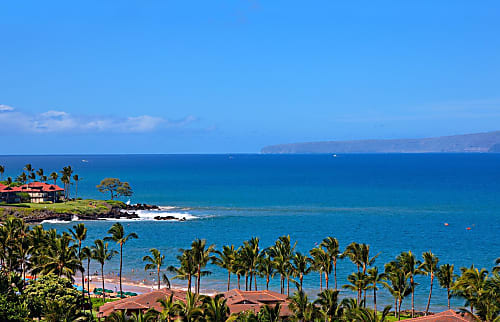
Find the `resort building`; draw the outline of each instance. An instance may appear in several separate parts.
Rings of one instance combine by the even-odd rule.
[[[53,184],[49,184],[42,182],[30,182],[32,183],[25,184],[21,186],[13,187],[0,184],[0,202],[11,203],[18,203],[22,201],[20,193],[26,193],[27,196],[29,196],[31,204],[32,203],[55,202],[62,201],[64,189],[58,186]]]
[[[404,321],[410,321],[431,322],[437,321],[448,322],[471,322],[476,320],[469,314],[458,313],[450,309],[450,310],[445,311],[438,313],[406,320]]]
[[[286,295],[270,291],[243,291],[236,289],[223,293],[231,314],[238,313],[245,311],[251,311],[257,314],[264,305],[268,305],[273,307],[277,304],[281,305],[280,315],[283,317],[292,315],[287,305],[290,303]],[[99,309],[98,317],[101,318],[111,315],[114,311],[127,311],[127,314],[137,313],[139,310],[144,312],[150,309],[154,309],[160,313],[162,309],[161,306],[157,301],[173,295],[173,301],[179,300],[185,302],[187,291],[168,289],[161,289],[147,293],[107,303],[101,306]]]

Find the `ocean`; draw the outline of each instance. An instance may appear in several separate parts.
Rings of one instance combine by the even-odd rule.
[[[331,155],[280,155],[237,154],[233,155],[87,155],[55,156],[0,156],[0,164],[5,165],[7,175],[15,177],[28,162],[35,168],[44,168],[46,175],[70,164],[82,180],[78,185],[78,196],[85,198],[109,198],[96,190],[96,186],[104,177],[116,177],[129,182],[133,189],[132,203],[149,203],[166,207],[163,212],[188,219],[184,221],[152,221],[149,213],[142,213],[142,220],[123,222],[127,232],[136,232],[140,237],[126,244],[124,251],[124,276],[140,280],[153,278],[143,270],[142,257],[153,247],[165,252],[167,265],[177,265],[178,248],[187,248],[194,238],[204,238],[218,248],[227,244],[239,245],[252,237],[259,237],[262,248],[272,245],[279,236],[288,235],[297,243],[297,251],[306,252],[328,236],[337,237],[342,249],[352,241],[370,244],[373,254],[381,252],[375,263],[380,269],[401,252],[410,250],[420,257],[422,252],[430,250],[440,258],[440,263],[454,263],[458,274],[460,267],[474,265],[491,269],[500,253],[500,154],[377,154]],[[202,289],[225,290],[226,273],[217,267],[209,266],[212,275],[202,279]],[[113,221],[85,222],[89,230],[89,243],[105,235]],[[427,300],[429,278],[421,275],[417,279],[416,306],[423,310]],[[446,307],[446,292],[435,282],[431,309],[437,310]],[[338,267],[339,286],[345,284],[347,275],[357,269],[350,261],[342,260]],[[318,273],[311,273],[304,280],[306,290],[313,296],[319,291]],[[44,223],[45,227],[64,231],[76,223]],[[104,266],[107,272],[118,272],[118,257]],[[381,302],[392,304],[393,300],[386,291],[380,290]],[[271,282],[271,288],[279,291],[279,277]],[[454,299],[453,304],[458,307],[464,303],[461,299]],[[408,298],[402,305],[407,308],[410,303]],[[173,283],[184,286],[184,280]],[[262,280],[258,287],[265,286]]]

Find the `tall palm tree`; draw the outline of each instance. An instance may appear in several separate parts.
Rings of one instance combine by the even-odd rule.
[[[56,185],[57,184],[58,174],[57,172],[52,172],[50,175],[51,180],[54,180],[54,185]]]
[[[86,268],[87,276],[87,288],[89,299],[89,303],[90,301],[90,262],[92,258],[92,250],[90,247],[86,246],[84,247],[83,247],[81,252],[82,258],[81,256],[82,260],[85,259],[87,260],[87,270]]]
[[[4,165],[0,165],[0,180],[4,181],[3,180],[3,176],[5,171],[5,167]]]
[[[36,172],[37,176],[38,174],[39,180],[43,182],[44,172],[45,171],[41,168],[39,168]]]
[[[32,174],[34,174],[34,170],[31,164],[26,164],[24,168],[22,169],[27,172],[27,176],[30,180],[32,178]]]
[[[161,287],[160,271],[164,261],[166,255],[162,255],[160,251],[156,248],[152,248],[151,247],[150,252],[152,256],[148,255],[144,256],[142,260],[147,263],[145,266],[145,271],[155,269],[157,273],[157,285],[159,290]]]
[[[500,257],[496,259],[495,263],[496,265],[492,270],[494,273],[499,272],[500,272]]]
[[[18,182],[22,184],[24,184],[28,181],[28,177],[25,172],[21,173],[16,179],[16,182]]]
[[[454,272],[454,265],[446,264],[442,264],[437,271],[436,275],[439,283],[442,288],[446,288],[447,290],[448,309],[450,309],[451,289],[454,285],[455,281],[454,282],[456,276]]]
[[[361,272],[355,272],[351,274],[347,277],[347,280],[352,284],[347,284],[343,285],[343,288],[348,289],[357,293],[357,301],[361,303],[362,295],[362,291],[366,289],[368,285],[368,276],[364,273],[360,271]]]
[[[316,309],[314,305],[309,301],[306,293],[302,291],[296,291],[290,299],[289,309],[293,312],[293,317],[295,320],[303,322],[308,321],[313,321]]]
[[[129,240],[138,238],[137,234],[133,232],[128,234],[129,235],[125,234],[124,228],[121,223],[117,222],[118,223],[113,224],[111,228],[108,230],[108,234],[112,235],[104,238],[105,241],[112,241],[116,242],[119,246],[120,250],[120,259],[119,276],[119,280],[120,294],[122,294],[122,272],[123,250],[123,245]]]
[[[222,252],[220,251],[215,251],[215,252],[218,256],[218,257],[214,259],[214,263],[218,266],[227,270],[228,274],[227,285],[227,291],[229,291],[230,287],[231,277],[231,273],[233,273],[233,268],[236,257],[236,251],[234,245],[228,246],[224,245],[223,248]]]
[[[402,252],[396,259],[401,263],[401,268],[407,277],[410,281],[411,293],[411,315],[413,319],[415,312],[414,302],[415,284],[415,276],[423,274],[423,271],[419,268],[421,263],[414,255],[411,251],[406,252]]]
[[[334,285],[336,291],[337,289],[337,261],[342,258],[342,254],[339,247],[339,243],[337,239],[332,237],[327,237],[322,241],[321,246],[325,248],[329,257],[333,264],[334,278]]]
[[[281,293],[284,294],[285,284],[285,277],[287,281],[287,293],[289,296],[289,278],[291,274],[291,264],[290,262],[295,250],[296,244],[295,242],[292,246],[291,240],[289,235],[279,237],[273,246],[267,249],[266,251],[272,258],[275,265],[276,270],[280,275],[281,289]]]
[[[75,182],[75,198],[78,198],[78,184],[80,180],[80,179],[78,174],[74,174],[76,175],[73,175],[73,179]]]
[[[60,172],[62,177],[61,180],[64,183],[65,187],[65,199],[69,199],[70,195],[70,187],[73,170],[71,166],[65,166]]]
[[[319,247],[315,247],[317,248],[314,248],[309,251],[311,260],[311,264],[312,270],[313,270],[319,273],[320,285],[320,291],[323,291],[323,282],[322,277],[324,270],[324,266],[326,254],[324,250]]]
[[[72,229],[70,229],[70,234],[71,234],[74,241],[77,242],[78,246],[78,251],[77,255],[80,261],[84,260],[83,259],[82,252],[81,253],[82,248],[82,244],[85,239],[86,239],[87,235],[87,229],[83,223],[78,223],[80,224],[74,225]],[[85,296],[84,291],[85,287],[84,286],[84,270],[83,263],[81,263],[80,268],[81,266],[82,282],[82,300],[84,300]]]
[[[299,252],[295,253],[292,259],[292,264],[293,276],[299,278],[299,283],[300,287],[299,290],[302,291],[303,287],[303,279],[304,275],[307,275],[311,270],[312,269],[309,264],[310,262],[310,258],[305,255],[304,255]]]
[[[379,273],[377,267],[372,267],[367,271],[368,277],[368,283],[370,283],[369,289],[373,289],[374,309],[375,315],[377,312],[377,295],[378,285],[382,283],[383,279],[386,277],[385,273]]]
[[[105,303],[105,293],[104,268],[105,262],[111,260],[114,255],[117,254],[117,251],[109,249],[108,243],[100,239],[94,240],[94,244],[91,248],[92,252],[92,259],[98,262],[101,266],[102,289],[103,289],[102,295],[103,303]]]
[[[202,269],[206,266],[208,262],[213,260],[214,258],[213,254],[215,250],[213,245],[206,246],[206,239],[195,239],[191,245],[191,249],[193,260],[197,268],[197,278],[196,293],[199,294],[200,290],[200,286],[202,273]]]
[[[401,263],[397,261],[393,261],[385,264],[385,276],[384,280],[382,284],[391,294],[395,300],[395,307],[394,305],[395,317],[400,318],[400,311],[403,300],[411,293],[411,288],[408,282],[407,276],[401,267]]]
[[[182,251],[181,255],[177,256],[177,258],[180,264],[180,267],[169,266],[167,270],[176,274],[173,278],[176,279],[187,280],[188,284],[187,287],[189,292],[191,292],[192,277],[196,275],[197,271],[197,267],[192,256],[192,252],[189,248],[188,250],[180,250]],[[202,276],[210,275],[210,272],[202,271]]]
[[[428,299],[426,307],[425,315],[428,315],[429,308],[432,295],[433,285],[435,274],[439,267],[438,266],[439,258],[430,251],[422,253],[423,259],[424,259],[419,268],[420,268],[425,275],[429,275],[430,277],[430,287]]]
[[[267,253],[266,253],[259,257],[258,270],[259,272],[261,277],[265,277],[266,281],[266,290],[269,290],[269,286],[270,278],[274,277],[275,272],[274,267],[274,265],[271,259]]]

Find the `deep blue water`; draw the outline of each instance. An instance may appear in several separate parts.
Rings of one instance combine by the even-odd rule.
[[[142,258],[152,246],[166,253],[168,264],[174,264],[178,248],[186,248],[194,238],[204,238],[219,247],[224,244],[239,244],[254,236],[260,237],[262,247],[270,246],[278,236],[289,234],[298,244],[297,249],[304,253],[327,236],[337,237],[343,248],[352,241],[369,243],[374,253],[382,252],[376,262],[380,269],[402,251],[411,250],[418,254],[430,250],[439,256],[442,263],[454,263],[457,268],[473,264],[490,269],[500,254],[500,154],[382,154],[378,155],[340,155],[335,158],[331,155],[162,155],[64,156],[0,156],[0,163],[6,166],[6,175],[16,176],[29,161],[35,168],[43,167],[47,173],[71,164],[82,179],[78,188],[79,196],[86,198],[105,198],[94,188],[103,177],[117,177],[130,183],[135,192],[131,201],[179,207],[172,212],[194,215],[196,219],[183,222],[164,222],[148,221],[124,222],[128,231],[137,232],[140,238],[125,245],[125,272],[140,268],[140,273],[127,274],[136,278],[144,278]],[[224,290],[226,274],[216,267],[209,267],[214,273],[202,282],[202,286]],[[87,222],[90,240],[103,236],[113,222]],[[416,301],[421,309],[426,303],[428,288],[428,278],[420,277]],[[356,267],[346,260],[339,264],[339,285],[344,284],[347,275]],[[312,274],[304,280],[311,295],[318,291],[319,283],[317,274]],[[436,307],[446,305],[445,292],[437,287],[432,300]],[[71,227],[74,223],[45,224],[61,230]],[[108,270],[118,271],[116,258],[108,265]],[[382,296],[389,305],[393,300],[382,290]],[[279,282],[276,278],[272,288],[278,289]],[[462,301],[456,300],[454,305],[461,305]]]

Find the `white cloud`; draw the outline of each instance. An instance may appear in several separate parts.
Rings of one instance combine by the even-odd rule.
[[[33,114],[22,112],[5,105],[0,105],[0,112],[6,111],[10,113],[0,113],[0,131],[20,133],[91,133],[102,132],[125,133],[140,133],[149,132],[161,129],[185,127],[197,119],[192,116],[188,116],[180,120],[170,120],[160,117],[146,115],[132,116],[128,117],[89,115],[74,115],[64,111],[56,110],[51,110],[43,113]]]
[[[1,104],[0,105],[0,112],[5,112],[12,111],[15,109],[12,107],[7,105]]]

